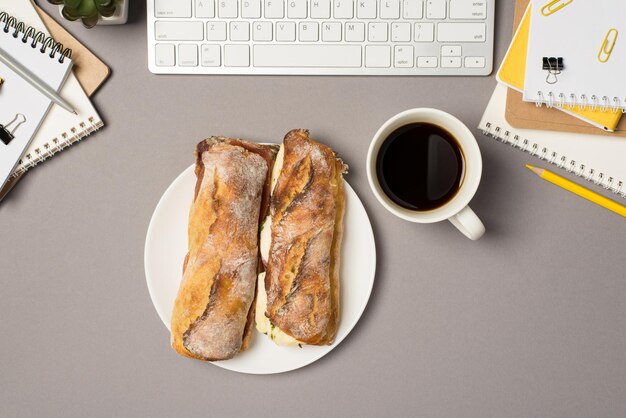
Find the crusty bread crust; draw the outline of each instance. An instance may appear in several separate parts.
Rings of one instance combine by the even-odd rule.
[[[265,282],[268,299],[267,315],[273,325],[297,340],[312,345],[325,345],[334,342],[339,322],[339,275],[345,204],[343,181],[344,164],[329,147],[311,140],[307,130],[293,130],[287,134],[284,140],[284,162],[271,199],[270,208],[272,219],[272,241]]]
[[[258,261],[258,229],[264,197],[268,188],[268,176],[277,147],[260,145],[233,139],[214,137],[201,142],[197,147],[196,182],[195,194],[189,217],[189,252],[185,260],[183,277],[172,315],[172,346],[179,354],[209,361],[222,360],[231,358],[248,345],[254,319],[252,305],[254,300]]]

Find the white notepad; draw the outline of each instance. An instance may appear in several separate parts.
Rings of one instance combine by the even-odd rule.
[[[597,184],[601,185],[619,195],[626,197],[624,183],[626,179],[626,139],[617,137],[589,135],[513,128],[505,119],[507,90],[506,86],[498,84],[480,123],[479,127],[485,134],[557,166],[567,170]]]
[[[531,24],[525,82],[524,100],[543,103],[549,106],[560,106],[564,103],[595,108],[626,108],[626,0],[575,0],[547,17],[542,14],[542,5],[546,2],[533,1]],[[549,84],[546,80],[548,72],[542,69],[542,57],[563,57],[564,68],[554,84]],[[606,37],[607,47],[614,46],[610,55],[601,52]],[[608,58],[604,63],[598,59],[599,53],[603,59]]]
[[[103,122],[90,100],[83,90],[74,74],[70,73],[60,92],[61,96],[65,98],[77,111],[78,115],[71,114],[57,105],[53,105],[34,138],[15,170],[14,175],[20,174],[42,161],[63,150],[74,143],[83,139],[103,126]],[[50,37],[50,35],[30,0],[12,0],[8,2],[2,2],[2,8],[27,26],[30,26]]]
[[[6,125],[9,132],[13,131],[14,137],[8,144],[0,142],[0,189],[16,167],[20,158],[38,130],[51,105],[51,100],[45,96],[20,76],[0,62],[0,75],[5,79],[5,83],[0,90],[0,124]],[[23,42],[23,33],[18,32],[15,38],[16,31],[15,27],[8,27],[8,32],[4,31],[5,23],[0,23],[0,48],[14,59],[32,71],[42,80],[55,90],[58,91],[67,78],[71,68],[71,61],[57,53],[52,58],[50,47],[42,52],[40,43],[34,49],[31,45],[32,40],[28,39],[26,43]]]

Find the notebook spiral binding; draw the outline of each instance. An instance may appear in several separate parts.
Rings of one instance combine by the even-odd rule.
[[[31,153],[26,154],[19,160],[18,165],[11,177],[17,177],[33,167],[67,148],[84,139],[101,128],[103,126],[102,122],[97,122],[93,117],[89,117],[87,121],[80,123],[78,127],[71,128],[69,132],[66,132],[44,144],[43,147],[37,148]]]
[[[15,38],[21,37],[22,42],[26,44],[30,41],[30,45],[34,49],[40,45],[39,49],[42,54],[48,53],[51,59],[58,57],[58,62],[63,63],[65,58],[71,59],[72,50],[69,48],[64,48],[63,44],[57,42],[52,38],[37,30],[32,27],[27,27],[24,23],[19,21],[5,12],[0,12],[0,29],[6,33],[13,32],[12,35]]]
[[[573,108],[577,108],[581,110],[590,110],[595,111],[599,110],[603,112],[611,111],[615,113],[621,112],[626,114],[626,98],[612,97],[604,96],[601,98],[595,95],[589,97],[585,94],[578,96],[574,94],[567,95],[563,93],[557,93],[551,92],[545,93],[538,90],[535,102],[538,107],[545,106],[549,108],[556,107],[563,107],[568,106]]]
[[[551,152],[546,148],[519,136],[513,132],[506,130],[503,131],[501,127],[495,126],[491,123],[487,123],[483,132],[486,136],[490,136],[503,143],[519,149],[531,155],[576,175],[586,180],[602,187],[626,199],[623,181],[616,181],[611,177],[606,178],[605,174],[601,172],[597,173],[595,169],[586,167],[585,164],[568,159],[564,154],[560,156],[555,152]]]

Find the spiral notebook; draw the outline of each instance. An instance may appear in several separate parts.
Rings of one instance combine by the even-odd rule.
[[[480,123],[479,127],[484,133],[529,154],[575,174],[626,198],[624,183],[626,176],[626,140],[622,138],[616,138],[598,135],[577,134],[514,128],[506,121],[505,114],[507,95],[507,86],[498,84]]]
[[[547,0],[533,0],[525,83],[524,100],[559,107],[566,105],[575,105],[588,109],[626,109],[626,8],[626,0],[579,0],[559,3],[564,7],[554,7],[550,13],[542,6]],[[564,65],[563,70],[549,77],[550,70],[544,70],[542,65],[544,57],[562,57]]]
[[[5,80],[5,84],[0,90],[0,124],[4,125],[3,132],[3,139],[0,143],[0,187],[8,179],[42,123],[52,104],[51,100],[45,96],[5,64],[0,62],[0,73]],[[72,62],[63,54],[67,51],[56,50],[55,45],[47,47],[41,42],[35,43],[25,35],[25,28],[19,26],[16,21],[0,11],[0,22],[5,27],[0,28],[0,47],[3,52],[33,71],[42,80],[58,92],[72,70]]]
[[[533,103],[523,101],[523,93],[513,89],[509,89],[507,93],[507,101],[506,118],[510,125],[517,128],[577,133],[595,135],[602,135],[626,138],[626,117],[621,117],[619,122],[612,133],[607,130],[600,130],[578,118],[571,116],[557,108],[550,108],[538,107]],[[525,12],[531,2],[530,0],[516,0],[514,19],[514,24],[515,32],[519,32],[517,29],[522,23],[525,17]],[[522,68],[522,78],[525,77],[525,64],[526,60],[524,57]],[[530,19],[528,16],[528,33],[530,26]],[[527,51],[528,34],[526,36],[526,49]]]
[[[519,11],[519,3],[516,7],[516,30],[508,50],[496,75],[498,81],[519,92],[524,93],[526,67],[528,48],[528,41],[530,30],[532,5],[528,2],[517,2],[520,3],[527,3],[527,7],[521,20],[518,15]],[[564,106],[560,108],[555,108],[605,131],[613,132],[618,124],[622,116],[622,112],[615,112],[611,109],[604,112],[600,110],[584,110],[577,107]],[[532,106],[532,104],[524,103],[525,105]]]
[[[24,153],[13,172],[13,176],[17,176],[46,159],[88,136],[102,127],[103,122],[73,73],[70,73],[59,93],[74,106],[79,115],[74,115],[55,105],[51,108],[29,146]],[[11,2],[3,2],[0,6],[0,10],[8,13],[15,19],[14,24],[22,23],[24,28],[33,27],[31,34],[40,33],[47,38],[51,37],[42,20],[38,14],[31,0],[11,0]],[[4,103],[0,98],[1,109]],[[2,28],[7,23],[1,22]]]

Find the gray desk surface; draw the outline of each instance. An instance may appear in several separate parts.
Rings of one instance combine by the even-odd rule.
[[[114,75],[94,99],[108,126],[98,134],[30,172],[0,207],[0,416],[255,416],[610,417],[626,416],[626,282],[625,273],[626,224],[622,218],[540,181],[522,168],[531,158],[476,133],[484,156],[484,179],[472,205],[487,226],[487,236],[474,244],[446,223],[429,226],[410,225],[392,217],[375,201],[366,181],[364,161],[371,136],[388,117],[407,108],[429,106],[452,112],[474,129],[496,84],[494,78],[241,77],[154,76],[147,71],[145,1],[133,0],[130,23],[122,27],[102,27],[88,32],[73,24],[69,28],[112,66]],[[151,214],[164,189],[191,161],[195,142],[211,134],[234,135],[264,141],[278,141],[293,127],[309,127],[315,136],[333,146],[353,168],[348,178],[364,202],[374,225],[379,253],[376,283],[367,311],[349,337],[329,355],[309,367],[286,374],[262,377],[239,374],[177,356],[169,347],[169,335],[152,306],[145,283],[143,263],[144,239]],[[513,2],[498,0],[496,60],[500,62],[510,39]]]

